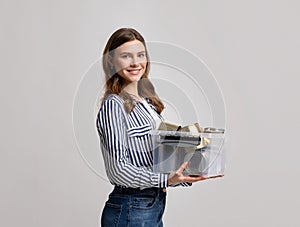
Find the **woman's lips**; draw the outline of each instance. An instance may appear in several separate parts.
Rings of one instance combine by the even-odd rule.
[[[127,69],[128,72],[133,75],[137,75],[140,71],[142,69]]]

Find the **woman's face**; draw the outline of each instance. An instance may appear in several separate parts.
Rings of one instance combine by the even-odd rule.
[[[110,62],[112,63],[115,68],[116,72],[128,82],[128,83],[135,82],[139,81],[146,69],[147,64],[147,60],[145,47],[142,42],[138,40],[134,40],[125,43],[115,49],[113,57],[110,58]]]

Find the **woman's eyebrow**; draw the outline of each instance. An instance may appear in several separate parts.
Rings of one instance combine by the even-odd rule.
[[[125,52],[121,52],[120,55],[125,54],[135,54],[131,52],[129,52],[123,51]],[[143,50],[143,51],[136,52],[139,54],[144,53],[145,53],[147,52]]]
[[[125,54],[131,54],[133,53],[127,52],[121,52],[120,55]]]

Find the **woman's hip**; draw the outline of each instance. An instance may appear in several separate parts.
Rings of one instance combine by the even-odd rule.
[[[164,212],[166,200],[166,193],[164,189],[158,188],[147,188],[142,190],[131,188],[126,188],[115,186],[114,190],[110,193],[109,198],[104,207],[101,219],[101,226],[137,226],[152,227],[162,226],[162,217]]]

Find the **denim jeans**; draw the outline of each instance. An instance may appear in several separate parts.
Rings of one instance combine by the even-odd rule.
[[[166,192],[161,188],[147,188],[142,190],[130,188],[124,188],[115,186],[114,190],[110,193],[109,198],[104,207],[101,218],[101,226],[104,227],[162,227],[163,225],[162,219],[165,207],[166,199]]]

